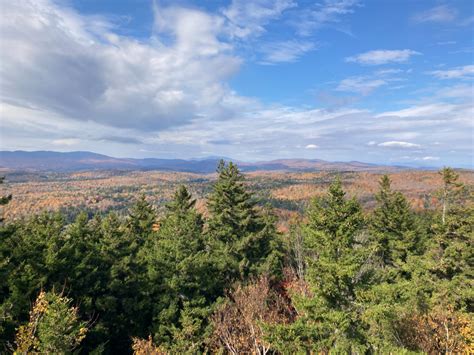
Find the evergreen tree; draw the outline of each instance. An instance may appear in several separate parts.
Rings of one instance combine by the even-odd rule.
[[[384,175],[380,181],[380,190],[376,196],[377,206],[373,212],[370,225],[373,243],[373,248],[377,258],[377,263],[382,268],[399,268],[406,260],[408,254],[415,252],[419,244],[418,240],[419,234],[416,230],[415,225],[415,219],[408,202],[402,193],[391,190],[391,182],[388,176]]]
[[[458,182],[459,176],[451,167],[445,167],[438,172],[442,176],[443,182],[443,186],[441,191],[442,211],[442,223],[445,224],[446,222],[446,217],[449,212],[450,204],[459,192],[463,185],[462,183]]]
[[[210,312],[210,304],[216,299],[216,293],[214,289],[213,266],[203,236],[203,220],[201,215],[194,209],[195,201],[184,186],[180,186],[175,193],[171,202],[167,204],[165,216],[159,221],[159,229],[154,238],[148,242],[145,252],[148,269],[148,283],[151,297],[153,301],[153,331],[155,335],[155,340],[163,347],[173,352],[197,351],[203,343],[203,337],[207,324],[206,319]]]
[[[52,253],[61,238],[61,234],[65,223],[63,217],[59,214],[50,215],[45,213],[19,223],[8,237],[2,240],[1,250],[2,254],[2,274],[8,275],[0,281],[2,285],[1,302],[3,310],[8,310],[9,316],[4,324],[8,327],[7,333],[11,335],[11,326],[27,320],[31,301],[42,287],[51,287],[58,276],[54,273],[58,270],[51,266],[55,259],[48,257],[48,253]]]
[[[143,193],[136,202],[130,209],[126,229],[128,237],[131,238],[131,247],[135,253],[145,242],[153,232],[153,226],[155,225],[157,217],[155,210],[146,200],[146,197]]]
[[[109,262],[109,282],[107,286],[107,298],[104,300],[109,308],[104,313],[105,330],[109,332],[109,342],[107,346],[112,353],[131,347],[131,336],[145,337],[148,333],[148,327],[151,321],[151,299],[149,298],[148,283],[146,275],[147,266],[143,256],[143,251],[149,241],[155,236],[154,227],[157,217],[155,210],[146,200],[142,194],[131,208],[124,225],[120,225],[116,217],[112,216],[104,220],[101,227],[103,238],[101,245],[102,258]]]
[[[278,234],[275,227],[275,220],[269,212],[263,212],[257,209],[256,202],[246,188],[244,182],[244,177],[233,163],[226,164],[222,160],[217,169],[218,177],[208,201],[208,208],[211,214],[208,224],[208,231],[211,245],[215,252],[220,254],[219,264],[226,277],[223,281],[227,288],[235,279],[244,279],[253,274],[265,272],[275,275],[279,273],[281,258],[281,248]]]
[[[434,225],[434,236],[425,257],[426,264],[423,265],[425,272],[428,272],[430,284],[435,286],[433,289],[433,302],[438,304],[449,305],[458,310],[462,310],[471,312],[474,311],[474,281],[474,205],[471,203],[464,206],[458,206],[454,208],[450,208],[450,213],[446,215],[444,225]]]
[[[321,352],[333,351],[342,353],[363,352],[366,347],[363,328],[359,314],[360,310],[357,300],[358,291],[364,288],[367,282],[366,277],[364,248],[358,247],[358,237],[364,224],[364,220],[359,203],[354,199],[346,199],[340,180],[336,179],[330,186],[327,196],[313,201],[307,215],[307,222],[303,231],[307,248],[307,268],[306,279],[310,291],[305,295],[296,296],[294,300],[297,313],[301,316],[293,324],[278,331],[286,341],[281,342],[282,350],[288,345],[293,349]]]

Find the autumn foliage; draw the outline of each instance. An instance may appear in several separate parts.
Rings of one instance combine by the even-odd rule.
[[[11,184],[0,196],[7,196],[3,208],[7,217],[0,227],[0,352],[33,353],[133,353],[141,355],[213,353],[248,354],[285,354],[290,353],[325,354],[474,353],[473,311],[474,287],[474,208],[472,172],[459,172],[446,168],[441,173],[409,171],[383,176],[373,173],[252,173],[244,176],[234,164],[221,162],[215,176],[147,172],[128,172],[118,176],[84,173],[68,176],[65,182],[37,181]],[[36,212],[36,208],[62,209],[65,203],[78,209],[74,212]]]

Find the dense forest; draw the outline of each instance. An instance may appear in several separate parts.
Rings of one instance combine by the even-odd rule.
[[[204,215],[197,211],[194,198],[185,186],[179,186],[163,214],[140,195],[126,217],[112,213],[99,213],[91,218],[84,211],[70,224],[61,213],[45,213],[2,223],[0,229],[0,352],[33,353],[134,353],[139,354],[228,353],[282,354],[291,353],[474,353],[473,307],[474,209],[472,194],[459,181],[457,173],[449,168],[442,169],[439,175],[444,187],[438,192],[439,208],[414,211],[403,194],[393,190],[388,175],[381,178],[374,210],[364,210],[358,200],[347,197],[340,179],[335,178],[324,196],[313,199],[302,217],[293,219],[288,233],[279,233],[271,207],[260,203],[249,191],[242,175],[234,164],[221,162],[218,167],[218,177],[207,197],[207,209]],[[12,196],[4,196],[0,202],[6,210]]]

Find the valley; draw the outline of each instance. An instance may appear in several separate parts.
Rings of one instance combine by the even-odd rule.
[[[203,174],[180,172],[113,170],[101,170],[74,172],[28,172],[3,169],[0,173],[6,177],[6,183],[0,187],[4,190],[2,194],[12,194],[14,197],[4,212],[4,217],[8,222],[45,211],[61,211],[72,220],[79,211],[85,210],[91,213],[115,211],[119,214],[125,214],[128,209],[141,194],[146,195],[147,200],[155,206],[159,213],[164,211],[164,206],[168,202],[179,185],[186,185],[197,201],[197,209],[206,215],[206,197],[209,193],[216,178],[216,174]],[[378,189],[378,181],[382,175],[381,171],[338,172],[324,171],[288,172],[280,171],[256,171],[245,173],[246,183],[261,205],[270,204],[279,218],[279,229],[285,231],[291,218],[300,215],[311,198],[322,195],[336,176],[340,176],[344,187],[349,196],[357,198],[366,209],[372,209],[375,203],[374,195]],[[442,179],[436,171],[411,170],[389,172],[394,189],[403,192],[415,210],[432,209],[437,207],[438,200],[436,192],[442,187]],[[470,190],[474,189],[474,171],[460,171],[460,179]]]

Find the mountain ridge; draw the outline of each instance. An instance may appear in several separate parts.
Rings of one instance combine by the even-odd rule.
[[[53,171],[64,172],[90,170],[159,170],[181,172],[204,173],[213,173],[221,157],[213,157],[198,159],[130,158],[117,158],[102,154],[86,151],[59,152],[53,151],[18,151],[0,151],[0,167],[13,170],[42,171]],[[319,159],[306,159],[297,158],[293,159],[281,159],[253,162],[249,162],[234,160],[244,172],[259,171],[349,171],[371,171],[378,170],[383,171],[406,170],[414,168],[402,166],[381,165],[356,161],[346,162],[332,162]],[[228,161],[232,159],[223,158]]]

